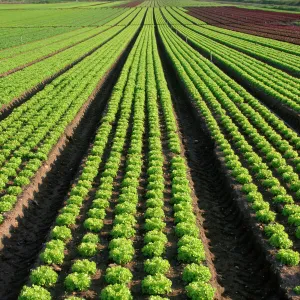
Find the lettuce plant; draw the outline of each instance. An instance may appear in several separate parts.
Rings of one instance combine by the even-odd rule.
[[[83,260],[76,260],[72,267],[72,272],[80,273],[84,273],[89,275],[93,275],[95,274],[97,270],[96,267],[96,263],[92,261],[90,261],[86,259],[81,259]]]
[[[97,244],[89,242],[82,242],[78,247],[78,251],[81,256],[86,257],[90,257],[94,256],[97,252]]]
[[[33,287],[24,286],[18,298],[18,300],[52,300],[51,295],[47,290],[42,287],[35,285],[31,286]]]
[[[151,275],[160,274],[165,274],[169,271],[170,267],[168,260],[164,259],[161,257],[155,257],[151,259],[147,259],[144,264],[144,268],[145,272]]]
[[[190,299],[195,300],[200,300],[198,299],[205,300],[213,300],[214,298],[215,291],[213,287],[210,285],[206,283],[204,283],[200,281],[194,281],[196,282],[191,282],[190,284],[186,286],[187,295]]]
[[[67,240],[71,239],[72,236],[71,231],[67,226],[55,226],[51,232],[51,237],[54,239],[58,239],[63,241],[67,241]]]
[[[299,253],[289,249],[280,249],[276,255],[276,258],[284,264],[292,266],[295,266],[299,264]]]
[[[166,277],[162,274],[157,274],[155,275],[149,275],[145,277],[142,281],[142,289],[143,293],[153,295],[157,295],[166,294],[170,292],[171,292],[171,290],[172,282]]]
[[[52,286],[56,283],[58,276],[57,274],[51,267],[47,266],[41,266],[31,272],[30,279],[33,285],[34,284],[35,285],[48,287]]]
[[[95,218],[87,218],[84,222],[84,227],[89,230],[93,232],[99,232],[102,228],[104,224],[103,225],[103,220]]]
[[[106,272],[105,279],[108,284],[127,284],[131,281],[133,276],[132,275],[131,271],[127,268],[126,268],[119,266],[115,266],[107,269]]]
[[[208,282],[211,278],[211,274],[209,268],[203,265],[192,263],[193,264],[189,264],[184,268],[183,273],[183,280],[188,283],[194,282],[195,281],[204,282]]]
[[[117,299],[128,300],[132,300],[133,298],[129,289],[126,285],[122,284],[111,284],[113,285],[109,285],[102,290],[100,295],[100,299],[103,300],[112,300]]]
[[[75,272],[70,274],[66,277],[64,282],[65,286],[68,291],[84,291],[88,289],[90,287],[91,283],[91,279],[89,275],[85,273],[79,273]]]

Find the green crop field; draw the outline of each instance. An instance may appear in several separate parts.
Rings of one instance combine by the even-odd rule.
[[[203,300],[223,299],[244,300],[273,299],[300,299],[300,31],[300,14],[246,6],[236,3],[189,0],[133,0],[127,1],[26,3],[25,2],[0,3],[0,299],[39,300],[61,299],[78,300],[182,299]]]

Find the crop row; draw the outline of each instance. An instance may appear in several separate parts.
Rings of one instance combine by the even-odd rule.
[[[300,51],[298,46],[290,43],[274,40],[275,39],[265,38],[249,34],[231,30],[225,29],[220,27],[208,25],[204,27],[226,35],[241,39],[246,41],[253,42],[257,44],[278,50],[284,53],[284,52],[299,56],[300,55]],[[181,10],[177,8],[172,8],[175,10],[180,14],[191,21],[191,22],[195,24],[199,24],[201,21],[194,17],[188,15]]]
[[[202,20],[209,24],[225,28],[250,34],[255,36],[260,36],[287,42],[298,44],[300,43],[298,26],[291,23],[299,18],[298,14],[283,13],[259,10],[254,11],[251,9],[245,9],[234,7],[203,7],[201,8],[189,8],[188,13],[193,16]]]
[[[299,191],[300,183],[297,173],[299,169],[299,159],[296,150],[299,146],[298,136],[278,120],[279,132],[264,120],[263,115],[251,108],[251,102],[247,103],[235,90],[242,91],[244,96],[248,93],[237,85],[221,72],[210,62],[202,57],[173,32],[165,26],[159,26],[159,32],[164,44],[166,51],[174,66],[182,82],[204,119],[217,145],[219,146],[231,175],[239,185],[259,223],[263,224],[264,231],[270,245],[278,249],[275,257],[283,263],[290,265],[299,265],[299,254],[293,245],[293,240],[300,237],[298,228],[299,206],[294,201],[300,197]],[[285,132],[289,130],[297,144],[296,148],[288,146],[291,151],[290,155],[284,151],[284,145],[289,145],[289,141],[284,139]],[[277,205],[282,205],[281,213],[284,217],[279,217]],[[159,11],[155,11],[159,22],[163,18]],[[296,226],[291,236],[290,226]],[[254,103],[258,101],[248,95],[248,99],[251,99]],[[243,115],[243,110],[247,112],[248,118]],[[277,117],[273,116],[274,122]],[[283,151],[283,156],[279,153]]]
[[[57,73],[62,69],[70,65],[88,54],[96,50],[119,33],[123,31],[126,26],[122,26],[112,27],[98,35],[78,44],[75,46],[50,57],[34,64],[22,70],[9,75],[3,78],[0,78],[0,87],[1,103],[6,104],[22,95],[31,89],[32,89],[44,81]],[[134,14],[128,16],[126,22],[133,22],[137,16],[137,23],[138,25],[145,12],[144,10],[139,10]]]
[[[231,87],[226,88],[222,86],[225,78],[229,80],[224,74],[214,67],[214,72],[208,70],[210,64],[199,56],[195,55],[195,64],[192,60],[190,63],[193,67],[197,75],[202,77],[203,82],[211,89],[212,93],[210,95],[208,88],[206,91],[210,96],[216,98],[224,107],[228,115],[231,115],[233,120],[241,127],[240,131],[244,133],[253,144],[258,144],[258,154],[262,148],[262,155],[271,170],[274,170],[280,166],[279,175],[283,177],[283,181],[287,182],[291,193],[296,192],[295,198],[298,198],[299,180],[296,172],[299,167],[299,159],[297,151],[299,144],[299,139],[296,133],[295,133],[278,120],[274,122],[283,125],[282,129],[279,129],[279,135],[268,123],[264,118],[249,105],[241,105],[242,97],[238,95],[237,91],[238,85],[231,81]],[[251,118],[247,119],[243,114],[244,113],[249,116],[259,117],[259,119]],[[294,147],[289,144],[289,139],[292,137]],[[232,97],[234,94],[234,101],[230,100],[227,93]],[[284,133],[288,139],[284,142],[283,137]],[[218,114],[222,112],[221,105],[218,111]],[[214,78],[214,82],[209,81],[210,78]],[[182,42],[177,37],[177,43]],[[196,61],[201,68],[196,67]],[[184,55],[183,49],[180,55]],[[273,175],[270,172],[263,173]],[[248,94],[244,90],[244,95]],[[291,199],[291,195],[286,198]],[[290,176],[284,174],[287,172]],[[207,75],[203,75],[205,71]],[[288,130],[289,134],[285,134]],[[293,200],[285,200],[289,202]],[[268,154],[268,158],[265,154],[264,153]],[[284,147],[285,144],[288,148]]]
[[[253,125],[248,126],[254,126],[267,137],[269,142],[282,154],[284,158],[288,159],[296,169],[297,172],[299,168],[298,164],[299,160],[297,151],[299,147],[300,140],[296,133],[285,125],[284,122],[277,118],[253,97],[232,80],[227,77],[226,82],[230,87],[223,87],[228,94],[233,95],[231,93],[235,91],[235,95],[234,101],[244,115],[248,117]],[[215,68],[215,74],[209,71],[211,78],[214,78],[215,82],[222,84],[220,80],[216,75],[222,77],[225,75],[217,68]],[[281,136],[285,137],[286,143],[283,141]],[[274,132],[275,128],[279,133]],[[249,104],[242,103],[247,101]],[[272,124],[272,127],[268,124]]]
[[[92,29],[93,28],[86,27],[84,28],[75,28],[72,30],[67,32],[44,38],[44,39],[36,41],[29,43],[27,43],[17,46],[1,50],[0,53],[0,59],[2,60],[17,56],[26,52],[34,51],[39,48],[59,42],[60,42],[65,39],[71,38],[77,34],[81,34],[88,31]]]
[[[192,17],[194,16],[187,14],[184,9],[176,7],[172,7],[172,9],[185,18],[191,22],[196,25],[206,25],[205,28],[213,29],[216,32],[218,32],[247,41],[254,42],[260,45],[269,47],[280,51],[296,55],[300,55],[300,51],[298,46],[293,44],[276,40],[270,38],[266,38],[253,35],[237,31],[225,29],[221,27],[213,26],[207,24],[196,17]]]
[[[68,32],[63,32],[63,33],[48,37],[46,36],[42,36],[42,39],[27,43],[17,46],[1,50],[0,53],[0,58],[3,59],[13,57],[21,54],[27,52],[35,50],[44,47],[48,45],[54,44],[68,38],[76,35],[93,29],[95,27],[86,27],[80,28],[75,27],[73,28],[69,28]],[[130,13],[130,10],[114,10],[114,14],[107,14],[107,16],[103,17],[103,24],[100,26],[109,26],[114,24],[113,21],[121,15],[125,16]],[[51,33],[51,28],[47,28],[48,29]],[[6,38],[5,30],[2,34],[4,33]],[[14,29],[17,30],[17,28]],[[8,30],[10,29],[5,29]],[[30,28],[29,31],[30,33]]]
[[[299,67],[300,63],[299,52],[294,54],[284,53],[281,49],[277,49],[271,48],[267,46],[258,44],[254,41],[244,40],[239,37],[235,37],[231,35],[225,34],[222,30],[218,30],[217,27],[199,26],[193,25],[191,21],[189,21],[190,18],[186,13],[185,16],[180,14],[172,8],[166,8],[167,11],[178,21],[182,24],[185,24],[186,27],[202,35],[227,46],[249,55],[250,56],[256,58],[273,66],[296,76],[300,76],[300,71]],[[215,28],[217,29],[215,32]]]
[[[110,98],[106,113],[102,119],[93,144],[85,161],[81,172],[56,220],[48,241],[40,256],[39,265],[31,272],[29,285],[24,287],[18,299],[36,299],[42,295],[46,300],[59,295],[72,299],[82,299],[82,292],[94,290],[93,282],[106,279],[99,295],[101,299],[132,299],[131,287],[135,276],[132,267],[136,258],[135,240],[142,233],[137,228],[137,207],[144,207],[143,218],[143,239],[144,245],[141,250],[146,275],[141,281],[142,292],[152,299],[168,299],[162,297],[172,292],[172,281],[168,278],[170,263],[165,257],[168,239],[166,232],[166,224],[164,192],[166,185],[164,172],[169,172],[171,177],[171,189],[174,224],[177,238],[177,259],[180,264],[172,267],[183,269],[182,282],[186,284],[187,296],[192,299],[214,299],[214,290],[210,283],[211,278],[210,269],[206,267],[204,247],[200,238],[195,216],[187,172],[186,162],[183,155],[170,93],[167,86],[157,48],[154,26],[144,26],[128,58]],[[99,265],[105,246],[100,238],[103,234],[104,226],[108,226],[111,239],[107,246],[108,258],[103,264],[108,266],[103,274],[99,273]],[[167,162],[163,150],[163,141],[162,128],[166,129],[167,142],[165,146],[172,160]],[[146,192],[141,192],[140,181],[143,172],[146,172]],[[123,174],[119,189],[115,190],[117,177]],[[112,210],[113,214],[112,225],[107,218],[107,212]],[[144,159],[143,151],[146,146],[147,150],[145,154],[147,171],[143,171]],[[153,23],[152,9],[147,14],[149,23]],[[125,154],[124,171],[120,173],[122,158]],[[104,151],[109,151],[107,158],[103,159]],[[63,292],[58,289],[63,282]],[[162,117],[158,114],[161,106]],[[164,166],[166,162],[168,171]],[[60,274],[57,267],[62,270]]]
[[[77,28],[63,27],[55,27],[45,28],[35,27],[33,28],[0,28],[0,35],[1,39],[0,46],[0,50],[5,50],[11,47],[16,47],[24,44],[33,42],[41,40],[65,33]]]
[[[94,232],[99,232],[103,225],[103,220],[106,214],[105,209],[110,205],[109,201],[112,195],[113,187],[113,181],[117,174],[127,134],[133,101],[138,108],[139,103],[135,97],[133,86],[139,66],[139,57],[141,53],[142,45],[141,38],[139,38],[129,57],[118,82],[115,87],[111,98],[109,102],[109,107],[106,115],[103,119],[94,144],[81,175],[76,185],[71,191],[67,204],[57,218],[56,223],[60,226],[59,230],[65,230],[65,227],[75,224],[75,219],[80,212],[76,209],[76,213],[70,222],[60,222],[66,220],[65,212],[70,210],[75,203],[79,206],[83,205],[84,199],[87,195],[93,181],[97,174],[105,146],[112,126],[110,125],[116,117],[119,104],[120,106],[119,118],[117,124],[109,156],[105,164],[104,170],[100,177],[100,182],[91,206],[86,215],[94,214]],[[134,253],[131,240],[127,238],[130,237],[133,229],[130,225],[134,224],[134,216],[129,214],[130,210],[135,208],[129,205],[125,189],[132,193],[132,199],[137,199],[137,195],[133,198],[135,188],[127,189],[125,183],[131,181],[129,177],[123,179],[123,192],[115,209],[116,215],[114,222],[114,230],[111,232],[114,237],[110,243],[110,256],[112,260],[119,264],[123,264],[129,262],[132,258]],[[103,294],[107,297],[121,293],[126,299],[129,292],[124,285],[130,275],[130,271],[119,267],[115,267],[107,270],[107,275],[106,277],[107,283],[113,283],[103,290]],[[90,285],[89,275],[91,275],[90,268],[86,268],[80,271],[72,267],[71,269],[72,273],[67,276],[65,280],[66,291],[80,291],[88,289]],[[83,236],[82,240],[78,248],[78,254],[84,257],[91,257],[95,256],[99,239],[96,234],[88,234]],[[136,163],[141,163],[132,157],[132,166],[129,158],[127,161],[127,174],[130,172],[139,176],[139,171],[136,172]],[[83,223],[85,228],[90,229],[87,225],[92,220],[88,217]],[[20,297],[24,297],[24,291],[38,289],[34,287],[31,289],[25,289]],[[63,260],[56,259],[55,263],[62,264]],[[84,260],[86,266],[95,264]],[[47,251],[47,245],[53,241],[49,241],[46,246],[43,257]],[[140,148],[132,144],[132,150]],[[71,230],[68,238],[63,240],[70,240],[71,236]],[[58,231],[57,226],[51,232]],[[127,200],[122,205],[121,199]],[[42,280],[39,284],[44,285]],[[77,265],[79,260],[73,264]],[[90,184],[85,183],[88,180]],[[120,230],[122,227],[125,231]],[[80,196],[81,200],[77,200]],[[105,130],[106,134],[102,131]]]
[[[44,40],[41,42],[34,43],[34,45],[30,44],[24,45],[20,47],[10,49],[11,51],[0,52],[0,55],[5,58],[5,54],[9,58],[1,60],[0,75],[16,68],[20,69],[27,64],[36,60],[41,60],[64,50],[68,48],[72,47],[89,39],[99,34],[109,28],[106,26],[113,26],[117,25],[131,13],[131,11],[126,11],[120,15],[113,19],[113,22],[108,19],[108,23],[105,27],[95,28],[85,28],[74,31],[68,32],[57,37],[53,37],[49,39]],[[17,55],[13,54],[20,53]]]
[[[166,9],[163,9],[163,14],[168,22],[172,24],[180,24],[178,25],[172,25],[173,29],[181,33],[191,43],[214,61],[218,62],[233,74],[237,75],[247,83],[251,84],[252,88],[264,93],[265,97],[270,97],[288,106],[296,112],[300,113],[300,100],[299,96],[300,92],[298,88],[300,81],[296,78],[289,75],[277,69],[229,47],[216,42],[193,31],[182,25],[167,12]]]
[[[25,46],[29,43],[41,42],[45,39],[49,38],[75,30],[79,28],[82,21],[90,24],[87,26],[100,26],[105,23],[126,11],[126,9],[100,9],[89,12],[87,9],[87,16],[80,15],[81,21],[79,21],[73,18],[74,10],[69,19],[64,21],[69,21],[69,25],[67,26],[55,24],[56,23],[47,24],[45,18],[36,19],[34,14],[31,18],[30,15],[32,12],[28,11],[24,12],[26,19],[29,23],[28,27],[24,27],[24,23],[25,18],[24,16],[20,19],[21,14],[17,11],[10,11],[9,14],[6,10],[4,17],[1,20],[5,19],[8,15],[12,13],[10,20],[15,20],[14,23],[6,22],[4,26],[9,26],[0,28],[0,49],[8,50],[9,47]],[[92,12],[97,14],[97,18],[91,18]],[[42,22],[41,26],[38,24]],[[72,13],[72,10],[68,11]],[[55,11],[53,11],[53,12],[55,16]]]
[[[104,77],[136,32],[140,26],[133,26],[127,27],[114,38],[109,41],[88,57],[67,72],[60,76],[24,104],[14,110],[6,119],[1,122],[1,141],[3,144],[1,151],[1,198],[0,202],[1,206],[1,213],[8,211],[12,208],[18,197],[22,192],[23,188],[29,184],[31,179],[42,163],[46,160],[51,149],[55,145],[67,126],[74,118],[81,107],[87,100],[95,88],[100,78]],[[144,14],[138,16],[141,23]]]
[[[86,40],[95,36],[107,29],[105,28],[95,28],[97,29],[82,30],[83,33],[81,35],[78,31],[75,37],[73,36],[66,40],[62,40],[61,42],[57,42],[51,45],[45,45],[45,47],[39,48],[19,56],[4,60],[1,60],[0,72],[0,76],[3,77],[8,74],[4,73],[12,73],[19,70],[24,68],[27,64],[36,60],[41,60],[49,55],[50,56],[74,46],[79,43],[86,41]],[[58,60],[59,63],[59,57]]]
[[[166,129],[166,133],[168,141],[168,148],[172,158],[169,165],[171,176],[171,192],[175,226],[175,233],[177,237],[177,259],[183,268],[182,277],[181,279],[184,284],[188,298],[195,300],[198,299],[213,299],[215,291],[210,282],[211,278],[211,274],[206,261],[206,256],[201,238],[199,236],[199,230],[193,207],[193,203],[187,172],[186,161],[183,153],[181,153],[181,143],[178,135],[179,129],[177,125],[170,92],[169,92],[157,48],[155,35],[153,30],[152,34],[153,46],[153,64],[157,85],[156,89],[163,113],[164,124],[162,124]]]
[[[13,10],[6,11],[0,10],[1,19],[0,26],[3,27],[28,27],[55,26],[73,26],[77,27],[80,26],[99,25],[103,24],[102,22],[102,18],[110,14],[114,15],[113,14],[117,11],[125,11],[126,9],[101,8],[97,9],[71,9],[49,10],[25,10],[21,12]]]
[[[29,296],[36,297],[41,293],[46,295],[46,299],[50,299],[50,293],[44,289],[55,285],[58,277],[52,266],[52,262],[61,266],[65,260],[64,249],[69,247],[75,234],[77,227],[75,226],[82,207],[86,205],[89,191],[92,187],[94,181],[98,174],[103,155],[108,143],[110,134],[114,134],[110,154],[105,164],[103,172],[99,180],[99,184],[89,209],[85,215],[86,219],[82,221],[85,230],[89,230],[92,225],[88,223],[94,223],[93,233],[84,234],[78,247],[78,252],[83,258],[77,260],[74,264],[84,264],[84,268],[71,268],[72,272],[66,281],[67,290],[75,290],[79,291],[88,288],[91,282],[91,277],[95,272],[95,263],[86,259],[94,256],[98,251],[99,239],[97,234],[103,225],[103,219],[106,214],[105,210],[110,206],[109,200],[111,197],[113,188],[112,183],[116,174],[118,171],[121,158],[121,154],[125,141],[133,94],[131,87],[136,79],[137,69],[139,59],[137,57],[141,50],[141,46],[138,38],[137,42],[134,46],[124,66],[118,81],[115,85],[108,103],[108,107],[96,135],[93,145],[85,162],[81,173],[68,198],[56,219],[56,224],[51,232],[50,239],[47,243],[44,250],[41,255],[41,265],[32,271],[30,278],[32,287],[24,287],[19,299],[28,299]],[[51,243],[61,244],[60,251],[52,251],[50,247]],[[41,276],[33,276],[43,269],[49,272],[42,272]],[[88,219],[93,214],[93,222]],[[112,125],[117,120],[116,128]],[[79,279],[76,285],[75,278]],[[48,277],[48,273],[54,275]]]

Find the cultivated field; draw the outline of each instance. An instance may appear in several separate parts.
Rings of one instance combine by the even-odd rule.
[[[202,300],[225,299],[243,300],[270,299],[300,299],[300,60],[300,14],[250,9],[193,0],[135,0],[129,1],[78,2],[39,4],[1,4],[0,10],[0,299],[38,300],[63,299],[76,300],[183,299]]]

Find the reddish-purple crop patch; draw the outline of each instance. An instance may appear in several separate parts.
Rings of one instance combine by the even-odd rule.
[[[120,5],[119,7],[135,7],[141,4],[143,1],[139,0],[135,1],[132,1],[125,4]]]
[[[300,14],[296,14],[257,10],[253,10],[234,7],[191,7],[187,9],[189,14],[211,25],[217,26],[228,29],[265,37],[288,42],[296,44],[300,44],[300,26],[295,23],[300,21]]]

